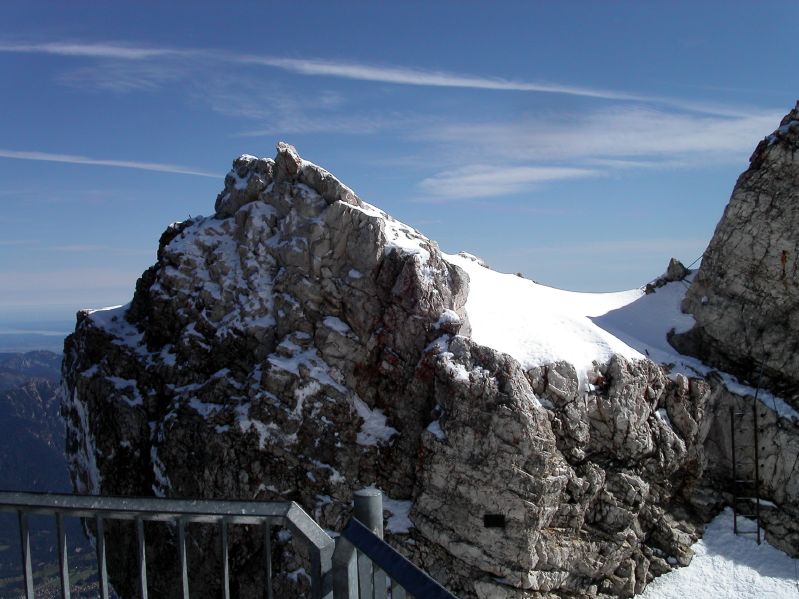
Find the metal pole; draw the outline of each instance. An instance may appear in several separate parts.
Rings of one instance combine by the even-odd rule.
[[[26,599],[34,599],[33,577],[32,572],[31,557],[30,536],[28,522],[28,513],[21,511],[18,512],[19,520],[19,525],[21,540],[21,547],[24,578],[25,592]]]
[[[271,524],[268,520],[263,524],[264,538],[265,570],[265,586],[267,599],[273,599],[272,578],[272,562],[271,539]]]
[[[756,537],[758,545],[761,543],[760,510],[760,496],[759,473],[759,449],[758,418],[757,393],[753,404],[754,426],[754,476],[755,498]]]
[[[56,514],[57,533],[58,537],[59,565],[61,588],[61,593],[62,599],[70,599],[70,588],[67,547],[67,541],[63,513],[60,512]]]
[[[391,599],[406,599],[407,597],[406,591],[397,582],[392,580],[391,590],[392,596],[391,594]]]
[[[97,561],[101,599],[109,599],[109,593],[107,572],[106,557],[104,530],[104,520],[98,515],[95,520],[96,524],[96,545]]]
[[[734,407],[730,407],[730,427],[731,449],[732,481],[732,495],[733,523],[734,534],[738,534],[737,521],[737,481],[736,454],[734,412]]]
[[[354,516],[380,538],[383,539],[383,517],[382,494],[378,489],[360,489],[354,493]],[[375,568],[368,557],[360,553],[358,557],[359,587],[361,597],[373,597],[377,599],[386,599],[386,575],[381,569]]]
[[[183,599],[189,599],[189,590],[187,566],[186,541],[185,524],[182,518],[177,518],[178,534],[178,543],[180,563],[181,573],[182,593]]]
[[[136,526],[138,546],[138,553],[140,584],[141,599],[148,599],[146,561],[146,551],[145,544],[143,520],[141,517],[136,517]]]
[[[333,556],[333,587],[334,599],[359,599],[358,586],[358,575],[357,552],[351,542],[342,536],[339,536],[336,540],[336,544]]]
[[[229,570],[229,548],[228,541],[227,520],[223,517],[220,521],[220,533],[222,545],[222,571],[223,593],[223,599],[230,599]]]

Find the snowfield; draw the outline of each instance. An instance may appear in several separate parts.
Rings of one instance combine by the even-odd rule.
[[[677,569],[654,580],[638,597],[645,599],[773,599],[799,598],[799,581],[797,577],[799,562],[765,542],[758,546],[753,535],[736,536],[733,532],[732,510],[728,508],[706,526],[704,537],[692,546],[695,556],[689,566]],[[744,530],[754,530],[755,523],[739,517],[739,529]]]
[[[582,293],[565,291],[545,286],[515,275],[499,273],[484,267],[474,260],[460,255],[445,255],[445,259],[465,270],[470,279],[466,309],[472,329],[471,337],[476,342],[509,354],[519,361],[525,369],[561,360],[567,361],[574,365],[582,382],[594,361],[607,362],[615,352],[631,359],[645,358],[641,353],[611,333],[592,322],[592,318],[629,304],[644,294],[640,289],[615,293]]]

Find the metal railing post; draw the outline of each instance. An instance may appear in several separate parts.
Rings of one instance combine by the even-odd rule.
[[[265,590],[267,599],[273,599],[272,578],[272,560],[271,523],[267,522],[263,525],[264,539],[265,579]]]
[[[178,534],[178,545],[181,574],[181,586],[183,599],[189,599],[188,566],[187,561],[186,538],[185,524],[183,518],[177,518]]]
[[[352,518],[342,531],[341,535],[351,542],[356,548],[359,554],[363,554],[386,572],[389,577],[405,590],[407,596],[429,599],[456,599],[456,597],[428,575],[418,568],[404,556],[379,537],[356,518]]]
[[[336,540],[336,545],[333,556],[333,593],[334,599],[359,599],[358,588],[358,571],[357,556],[355,548],[352,543],[342,536],[339,536]]]
[[[70,599],[70,584],[69,575],[66,531],[64,524],[64,515],[60,512],[56,514],[56,518],[58,541],[58,549],[59,565],[61,588],[61,595],[62,599]]]
[[[229,568],[229,553],[227,520],[223,518],[220,522],[220,532],[222,547],[222,572],[223,594],[223,599],[230,599]]]
[[[147,580],[146,558],[146,554],[143,519],[140,517],[136,517],[136,528],[138,548],[139,576],[139,582],[141,597],[141,599],[148,599]]]
[[[105,542],[104,525],[104,521],[100,515],[95,517],[96,529],[96,550],[99,584],[101,599],[109,599],[109,590],[107,570]]]
[[[737,476],[737,460],[735,434],[735,409],[731,406],[729,410],[730,418],[731,459],[732,481],[732,497],[733,519],[733,531],[736,536],[738,532],[737,521],[738,510],[737,505],[737,487],[738,483]]]
[[[759,461],[758,407],[757,396],[757,390],[753,404],[753,419],[754,449],[754,478],[755,500],[756,541],[759,546],[761,543],[760,501],[760,484]]]
[[[31,558],[30,533],[28,523],[28,514],[23,511],[19,511],[19,524],[24,580],[26,599],[34,599],[33,580]]]
[[[380,490],[367,488],[354,492],[354,517],[360,521],[381,539],[383,538],[383,518],[382,495]],[[379,599],[386,599],[386,576],[384,571],[374,566],[369,558],[359,553],[358,562],[360,597]]]

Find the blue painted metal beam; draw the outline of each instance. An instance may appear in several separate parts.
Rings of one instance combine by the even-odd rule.
[[[450,592],[389,545],[356,519],[353,517],[341,533],[349,541],[361,552],[367,556],[410,594],[417,599],[458,599],[455,595]]]

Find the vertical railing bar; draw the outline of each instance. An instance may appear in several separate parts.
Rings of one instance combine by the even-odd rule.
[[[735,424],[734,420],[735,416],[734,407],[730,407],[730,427],[731,449],[732,490],[733,527],[733,531],[736,536],[738,532],[737,521],[738,510],[737,505],[737,462],[735,436]]]
[[[220,533],[222,545],[222,571],[223,593],[223,599],[230,599],[229,570],[229,552],[227,522],[226,518],[223,517],[220,521]]]
[[[59,568],[61,587],[61,595],[62,599],[70,599],[70,586],[67,548],[67,543],[66,532],[64,524],[64,514],[59,511],[56,515],[56,519],[58,539],[59,563]]]
[[[760,485],[759,462],[759,443],[758,426],[757,392],[756,390],[755,399],[753,405],[753,424],[754,428],[753,432],[754,440],[754,478],[755,500],[755,513],[757,540],[757,545],[761,544],[760,509]]]
[[[335,548],[332,560],[333,576],[333,594],[335,599],[358,599],[358,585],[357,552],[351,542],[342,535],[335,540]]]
[[[98,572],[101,597],[101,599],[109,599],[109,592],[107,571],[105,542],[104,529],[104,521],[102,517],[97,515],[95,519],[96,527],[96,548]]]
[[[378,566],[374,564],[373,571],[373,575],[374,599],[387,599],[387,574]]]
[[[267,520],[263,524],[264,532],[264,542],[265,564],[265,581],[266,595],[267,599],[273,599],[272,578],[272,559],[271,536],[271,522]]]
[[[358,577],[359,597],[372,599],[374,595],[373,578],[373,564],[370,558],[359,550],[357,553]]]
[[[185,522],[182,517],[177,519],[178,535],[178,542],[181,572],[182,592],[183,599],[189,599],[189,591],[187,565],[186,540]]]
[[[391,579],[391,599],[408,599],[405,589],[395,580]]]
[[[148,599],[146,561],[146,555],[143,518],[137,516],[136,521],[136,526],[138,546],[138,552],[140,587],[141,599]]]
[[[26,599],[34,599],[33,580],[31,560],[31,555],[30,538],[28,522],[28,514],[21,510],[18,512],[21,543],[22,560],[24,577],[25,593]]]

